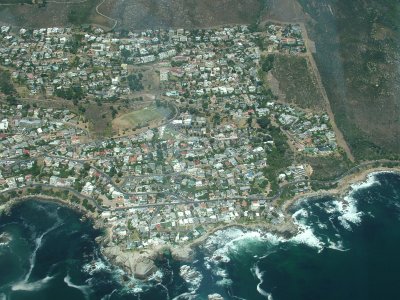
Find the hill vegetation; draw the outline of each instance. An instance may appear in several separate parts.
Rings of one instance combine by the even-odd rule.
[[[284,56],[280,55],[275,58],[272,70],[272,73],[279,82],[279,87],[286,96],[286,101],[297,105],[302,108],[323,109],[324,105],[323,98],[317,87],[316,81],[311,70],[308,66],[306,58],[301,56]]]
[[[396,158],[400,152],[400,76],[400,2],[393,0],[341,1],[323,0],[325,1],[299,0],[304,8],[316,22],[311,27],[311,36],[316,42],[317,51],[315,58],[331,103],[337,123],[351,147],[353,154],[359,159],[371,159],[383,157]]]

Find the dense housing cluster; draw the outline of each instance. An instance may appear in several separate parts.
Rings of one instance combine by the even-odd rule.
[[[13,80],[28,90],[30,95],[53,96],[75,99],[84,98],[102,100],[130,97],[133,93],[147,89],[142,83],[142,75],[135,74],[135,68],[145,65],[156,74],[159,81],[159,94],[154,96],[157,110],[165,103],[172,103],[178,112],[159,126],[145,129],[130,136],[99,139],[91,139],[88,133],[79,123],[79,117],[68,110],[45,109],[23,105],[15,106],[3,105],[1,110],[0,137],[0,186],[3,194],[17,191],[24,188],[34,188],[40,193],[45,188],[60,188],[69,200],[92,210],[98,209],[105,221],[111,224],[114,243],[124,243],[128,249],[146,247],[153,244],[185,242],[199,236],[216,224],[234,222],[248,222],[260,218],[278,221],[283,216],[270,203],[279,196],[281,186],[296,182],[295,192],[302,193],[309,189],[308,177],[312,171],[307,165],[291,165],[289,143],[294,151],[316,156],[329,155],[337,151],[336,139],[327,115],[307,111],[279,102],[266,85],[260,73],[266,56],[276,52],[280,55],[294,55],[306,51],[299,27],[269,25],[266,32],[253,32],[246,26],[198,30],[149,30],[138,33],[105,33],[99,29],[52,28],[32,30],[22,29],[15,33],[5,26],[1,27],[0,64],[11,70]]]

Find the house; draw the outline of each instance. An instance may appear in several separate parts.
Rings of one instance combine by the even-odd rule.
[[[9,124],[7,119],[3,119],[0,123],[0,130],[4,130],[3,131],[8,129],[9,125]]]

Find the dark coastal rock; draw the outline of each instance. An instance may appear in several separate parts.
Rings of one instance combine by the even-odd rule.
[[[11,236],[7,233],[4,233],[0,234],[0,245],[3,244],[7,244],[12,240]]]

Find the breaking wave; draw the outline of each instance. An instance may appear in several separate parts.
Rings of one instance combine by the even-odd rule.
[[[106,271],[111,272],[111,267],[105,263],[102,259],[96,259],[89,263],[85,263],[87,264],[83,265],[82,270],[90,275],[94,275],[94,274],[102,271]]]
[[[293,223],[298,227],[298,234],[290,239],[289,241],[296,243],[303,244],[307,245],[313,248],[317,248],[319,252],[322,251],[325,245],[318,238],[314,233],[313,229],[310,225],[306,225],[306,221],[308,217],[308,212],[302,208],[294,213],[292,216]]]
[[[364,182],[351,185],[350,190],[346,196],[341,199],[335,198],[325,198],[315,201],[310,201],[306,198],[301,199],[292,215],[292,220],[298,230],[297,234],[290,238],[284,238],[278,235],[263,232],[259,230],[249,230],[239,227],[231,227],[217,231],[207,239],[203,246],[207,255],[204,260],[204,265],[216,278],[217,285],[227,287],[232,285],[226,266],[237,253],[248,253],[255,262],[254,267],[250,270],[259,281],[257,288],[258,293],[272,300],[272,294],[262,289],[264,271],[259,270],[258,262],[264,258],[259,252],[266,251],[272,253],[289,244],[302,244],[315,249],[319,253],[328,248],[337,251],[346,251],[351,250],[343,243],[342,234],[346,231],[352,231],[353,227],[361,224],[364,213],[358,210],[358,202],[356,193],[364,189],[380,184],[376,173],[371,173]],[[263,249],[258,252],[257,248]]]

